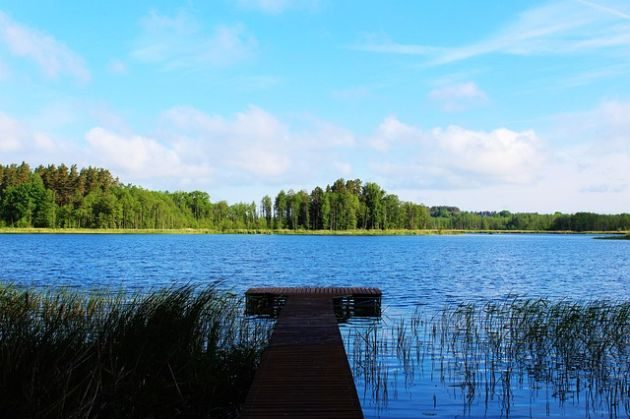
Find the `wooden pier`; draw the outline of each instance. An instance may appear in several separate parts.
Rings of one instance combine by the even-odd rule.
[[[263,355],[262,362],[255,376],[242,411],[242,417],[248,418],[309,417],[344,418],[363,418],[361,408],[337,323],[338,317],[335,313],[333,298],[347,302],[356,299],[364,303],[370,299],[380,312],[380,290],[373,288],[251,288],[245,295],[254,301],[255,305],[247,305],[251,315],[255,307],[260,307],[260,302],[273,302],[279,299],[285,304],[279,309],[279,316],[269,345]],[[263,314],[275,313],[263,305]]]

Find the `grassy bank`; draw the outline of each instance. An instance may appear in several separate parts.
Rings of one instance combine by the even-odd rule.
[[[249,388],[271,325],[244,319],[239,299],[210,289],[198,291],[186,287],[139,295],[96,296],[62,291],[36,292],[4,286],[0,290],[0,417],[234,417]]]
[[[274,235],[302,235],[325,236],[402,236],[435,235],[478,234],[597,234],[615,238],[630,238],[630,234],[623,236],[625,232],[596,231],[586,231],[582,232],[568,231],[524,230],[466,230],[444,229],[426,229],[414,230],[398,229],[382,230],[376,229],[368,230],[364,229],[342,230],[300,230],[278,229],[273,230],[267,229],[235,229],[221,230],[201,228],[169,229],[78,229],[74,228],[62,229],[40,228],[6,228],[0,228],[0,234],[186,234],[190,235],[201,234],[251,234]]]
[[[267,229],[231,229],[221,230],[200,228],[196,229],[191,228],[179,229],[62,229],[37,228],[0,228],[0,234],[111,234],[187,234],[191,235],[198,234],[245,234],[278,235],[303,235],[326,236],[353,236],[357,235],[366,236],[401,235],[427,235],[450,234],[462,234],[464,230],[375,230],[377,229],[369,230],[360,229],[348,230],[313,230]]]

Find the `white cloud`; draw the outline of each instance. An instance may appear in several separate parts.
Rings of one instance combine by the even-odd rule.
[[[371,162],[370,171],[387,189],[399,193],[402,198],[425,202],[432,205],[448,204],[471,210],[503,209],[546,212],[561,211],[627,212],[630,207],[630,123],[630,102],[606,101],[590,110],[552,117],[552,129],[516,131],[504,128],[486,131],[472,130],[457,126],[441,127],[426,130],[402,122],[394,117],[386,118],[369,141],[382,154]]]
[[[193,107],[173,107],[162,114],[162,121],[176,130],[172,132],[201,139],[210,138],[214,141],[262,141],[287,137],[287,128],[278,118],[258,107],[250,106],[247,110],[236,114],[231,120],[219,115],[207,114]]]
[[[300,143],[301,147],[311,151],[324,150],[328,150],[353,148],[356,144],[356,139],[354,134],[349,130],[324,120],[310,116],[299,119],[303,126],[299,131],[296,127],[292,133],[294,140]]]
[[[27,58],[35,62],[46,76],[50,78],[56,78],[63,75],[68,75],[81,82],[87,82],[90,78],[90,74],[82,58],[64,44],[50,35],[17,23],[4,13],[0,11],[0,41],[4,43],[12,54],[21,57]]]
[[[436,128],[429,133],[429,143],[434,141],[437,146],[437,156],[442,166],[466,174],[481,176],[486,180],[513,183],[527,183],[536,178],[536,173],[544,158],[541,148],[540,140],[534,131],[524,131],[518,132],[503,128],[490,131],[474,131],[455,126],[450,126],[446,129]]]
[[[121,135],[100,127],[96,127],[89,130],[86,134],[86,139],[90,148],[90,152],[94,154],[101,164],[115,171],[136,179],[175,176],[179,177],[198,176],[209,176],[210,169],[183,163],[175,150],[158,142],[157,140],[137,135]]]
[[[593,109],[587,111],[561,115],[555,118],[555,127],[547,134],[555,140],[557,170],[556,176],[570,179],[571,187],[585,193],[591,199],[601,199],[592,194],[596,193],[603,197],[614,196],[618,203],[630,201],[628,190],[630,183],[630,127],[630,102],[614,101],[605,101]]]
[[[457,111],[464,110],[475,105],[485,103],[488,95],[473,82],[465,82],[457,84],[441,86],[430,91],[428,97],[433,100],[439,103],[444,111]]]
[[[503,209],[551,213],[557,211],[569,212],[588,211],[603,213],[616,213],[627,212],[630,207],[630,191],[627,168],[630,167],[630,153],[613,153],[591,156],[584,150],[558,150],[543,167],[539,168],[539,181],[517,186],[510,184],[490,184],[479,188],[463,189],[427,189],[423,190],[408,188],[405,193],[430,204],[450,204],[473,210]]]
[[[244,171],[257,176],[268,177],[277,177],[286,173],[290,166],[291,162],[288,155],[264,149],[266,148],[259,146],[258,147],[244,148],[238,151],[233,162],[234,166]]]
[[[390,149],[393,144],[410,143],[422,138],[422,131],[418,128],[402,123],[396,116],[389,116],[380,123],[375,134],[369,139],[369,144],[378,151],[386,151]]]
[[[225,67],[253,57],[258,42],[241,24],[231,25],[216,25],[209,35],[195,18],[183,12],[178,13],[175,17],[164,16],[152,11],[141,20],[142,33],[136,41],[134,49],[131,53],[132,57],[141,61],[160,64],[165,69],[169,70],[181,68],[188,69],[204,69],[208,66],[217,67]]]
[[[586,144],[590,144],[593,148],[588,152],[595,155],[612,151],[630,152],[630,106],[630,102],[616,101],[605,101],[592,110],[554,116],[555,127],[550,134],[555,138],[557,143],[562,146],[569,143],[572,147],[578,144],[582,147]]]
[[[29,124],[4,113],[0,112],[0,160],[5,164],[25,161],[32,165],[43,164],[60,161],[60,158],[65,159],[74,159],[73,162],[83,163],[78,158],[80,153],[76,153],[68,146],[67,142],[57,138],[54,138],[46,132],[32,129]]]
[[[86,139],[93,148],[103,160],[122,168],[127,171],[141,173],[144,169],[148,168],[150,161],[152,167],[160,167],[170,171],[169,167],[179,166],[178,158],[174,152],[165,148],[153,140],[139,136],[124,137],[99,127],[91,129],[86,135]]]
[[[342,177],[349,177],[352,173],[352,166],[350,163],[338,161],[333,163],[335,168],[336,168],[338,174]]]
[[[237,113],[232,119],[217,115],[210,115],[191,107],[176,107],[165,112],[162,117],[161,130],[169,140],[177,145],[177,150],[183,158],[193,160],[202,158],[210,165],[218,168],[219,176],[225,176],[229,181],[250,182],[270,181],[275,182],[288,181],[315,175],[332,168],[328,158],[336,153],[338,149],[351,148],[356,144],[351,132],[328,122],[313,118],[303,118],[299,121],[304,125],[300,130],[291,126],[277,117],[259,108],[252,106],[245,111]]]
[[[352,48],[369,52],[426,56],[432,64],[444,64],[489,54],[532,55],[550,55],[573,54],[611,50],[626,54],[630,48],[630,24],[628,20],[627,3],[616,8],[589,1],[579,1],[562,0],[552,2],[526,10],[518,15],[516,19],[506,24],[491,37],[466,45],[451,47],[441,47],[419,44],[404,44],[380,38],[365,40]]]
[[[301,9],[313,10],[317,8],[319,4],[319,0],[237,0],[238,6],[246,10],[253,10],[275,15],[280,14],[288,10]]]
[[[584,197],[583,202],[587,202],[598,199],[598,195],[603,196],[616,196],[613,200],[630,202],[628,184],[629,177],[627,168],[630,167],[630,152],[619,150],[610,150],[594,154],[591,147],[572,149],[560,150],[553,165],[549,167],[546,176],[550,181],[558,183],[563,182],[563,187],[572,193],[582,193]],[[626,213],[630,207],[626,206]]]
[[[475,131],[456,126],[426,130],[406,124],[394,117],[388,117],[381,123],[369,142],[374,148],[382,152],[387,150],[395,159],[395,163],[386,156],[373,166],[382,176],[408,176],[407,180],[415,178],[420,173],[424,179],[423,186],[434,185],[447,188],[475,187],[485,183],[527,183],[536,178],[536,170],[544,160],[544,154],[540,140],[534,131],[514,131],[502,128],[491,131]]]
[[[31,130],[28,125],[3,113],[0,113],[0,148],[3,158],[9,158],[14,155],[25,153],[29,154],[36,153],[40,154],[53,152],[57,147],[53,139],[44,133]]]
[[[0,113],[0,151],[3,152],[15,151],[22,147],[23,140],[27,133],[27,132],[17,121],[2,113]]]
[[[106,117],[73,141],[66,141],[54,132],[66,128],[49,125],[50,132],[35,131],[26,123],[0,112],[0,154],[4,163],[26,161],[33,165],[64,162],[107,167],[123,181],[158,189],[201,189],[232,201],[257,199],[265,193],[275,193],[282,188],[307,188],[328,183],[339,177],[356,177],[380,183],[385,189],[407,199],[433,204],[452,204],[467,209],[501,209],[539,211],[576,211],[621,212],[630,209],[630,119],[630,102],[606,101],[590,110],[553,117],[553,130],[517,130],[506,128],[482,130],[453,125],[426,129],[391,116],[382,120],[360,148],[353,133],[345,128],[311,116],[281,117],[254,106],[232,115],[211,114],[192,107],[174,107],[161,114],[154,130],[139,134],[115,117],[111,125]]]

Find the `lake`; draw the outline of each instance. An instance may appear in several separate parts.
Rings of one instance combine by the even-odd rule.
[[[596,300],[630,301],[630,241],[596,240],[587,235],[507,235],[400,236],[176,235],[21,235],[0,235],[0,281],[34,287],[62,286],[87,290],[127,290],[140,291],[182,284],[204,285],[213,284],[238,294],[253,286],[366,286],[382,288],[384,315],[379,321],[357,319],[341,326],[366,416],[397,417],[441,416],[488,417],[586,416],[603,417],[628,414],[628,394],[613,396],[582,390],[577,376],[577,387],[558,391],[554,384],[527,374],[516,375],[518,382],[506,387],[505,378],[490,392],[476,393],[472,396],[455,368],[437,370],[434,355],[423,340],[417,339],[408,346],[414,350],[416,362],[411,368],[404,355],[387,352],[397,337],[393,331],[402,319],[411,319],[418,310],[430,317],[446,306],[472,302],[501,301],[515,296],[585,303]],[[392,339],[392,344],[378,356],[380,379],[376,391],[374,381],[360,373],[360,354],[352,350],[362,333],[373,333],[382,340]],[[623,386],[628,383],[627,370],[619,370]],[[614,397],[612,409],[606,398]],[[483,387],[484,379],[474,382]]]

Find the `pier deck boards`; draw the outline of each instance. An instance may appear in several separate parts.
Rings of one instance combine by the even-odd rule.
[[[372,288],[259,288],[247,290],[247,295],[271,295],[287,297],[287,301],[280,313],[269,346],[264,352],[261,365],[257,371],[242,412],[242,416],[248,418],[307,417],[363,418],[361,408],[334,312],[332,298],[341,296],[380,297],[380,290]]]
[[[262,295],[289,296],[315,296],[319,295],[327,297],[338,297],[342,296],[363,297],[380,297],[382,293],[379,288],[361,287],[277,287],[273,287],[271,288],[251,288],[247,290],[246,295]]]

